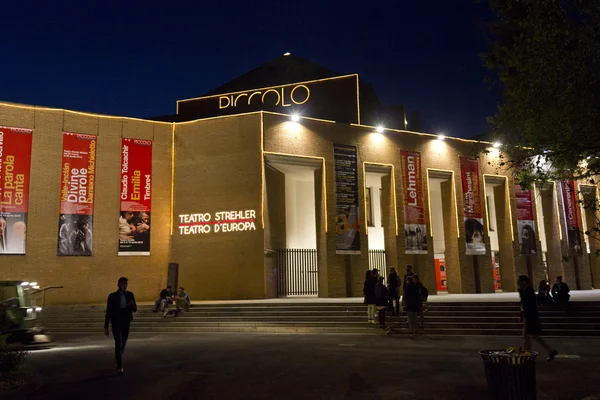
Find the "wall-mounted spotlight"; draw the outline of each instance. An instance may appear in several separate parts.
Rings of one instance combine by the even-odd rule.
[[[297,114],[292,114],[291,119],[294,122],[298,122],[300,119],[299,115]]]
[[[379,133],[383,133],[384,129],[382,126],[377,126],[376,128],[376,132]]]
[[[445,140],[446,136],[443,134],[438,134],[437,139],[441,141]]]
[[[493,147],[497,149],[501,147],[502,144],[499,142],[497,141],[493,143]]]

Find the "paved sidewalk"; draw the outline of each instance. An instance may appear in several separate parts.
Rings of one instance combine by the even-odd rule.
[[[113,400],[182,399],[306,399],[423,400],[427,399],[454,400],[483,400],[487,398],[485,375],[478,350],[519,346],[520,339],[508,337],[447,337],[409,336],[296,335],[206,334],[200,335],[133,335],[125,353],[125,375],[118,376],[114,373],[112,339],[95,339],[80,337],[64,341],[55,349],[30,353],[28,358],[31,364],[43,377],[43,386],[27,399],[109,399]],[[537,364],[538,400],[577,400],[600,394],[597,367],[600,363],[600,339],[552,339],[548,341],[557,347],[562,354],[552,364],[540,359]]]

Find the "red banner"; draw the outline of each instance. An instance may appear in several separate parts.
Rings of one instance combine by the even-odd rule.
[[[516,201],[517,222],[519,243],[520,243],[520,255],[532,255],[537,253],[537,246],[532,195],[531,191],[523,188],[520,185],[516,184],[514,186]]]
[[[69,133],[63,133],[63,147],[61,177],[60,213],[58,243],[58,255],[92,255],[92,228],[94,208],[96,160],[96,136],[92,135]]]
[[[32,139],[32,130],[6,127],[0,127],[0,254],[25,254],[28,206],[30,175]]]
[[[579,205],[574,180],[563,180],[561,183],[562,190],[563,206],[568,236],[569,248],[579,254],[582,254],[582,249],[580,233],[579,212]]]
[[[147,140],[127,139],[122,139],[121,154],[121,178],[120,201],[119,232],[119,255],[150,255],[150,226],[152,171],[152,142]]]
[[[478,161],[460,156],[461,177],[463,193],[463,206],[466,241],[466,255],[484,255],[486,251],[485,248],[481,199],[479,176]]]
[[[424,195],[420,152],[412,152],[401,150],[402,173],[403,185],[402,184],[405,221],[406,254],[427,254],[427,240]]]

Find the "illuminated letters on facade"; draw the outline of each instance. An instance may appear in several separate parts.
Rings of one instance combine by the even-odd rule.
[[[307,85],[299,84],[291,88],[287,86],[276,88],[272,88],[229,95],[219,96],[219,109],[234,108],[240,106],[249,106],[252,104],[267,104],[277,106],[288,107],[292,105],[301,105],[307,102],[310,97],[310,90]]]
[[[255,210],[241,210],[237,211],[222,211],[211,214],[212,213],[179,214],[179,233],[182,235],[199,234],[214,233],[224,233],[244,231],[256,230],[255,222],[256,216]]]

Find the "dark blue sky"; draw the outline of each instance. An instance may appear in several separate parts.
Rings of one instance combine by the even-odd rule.
[[[0,65],[0,100],[118,115],[141,117],[175,113],[175,100],[197,96],[287,51],[342,73],[358,73],[363,81],[373,84],[380,98],[385,104],[404,103],[410,111],[420,111],[423,131],[466,137],[482,133],[487,127],[485,117],[494,113],[497,98],[483,81],[485,72],[477,54],[485,49],[485,31],[486,5],[467,0],[339,2],[323,1],[222,2],[192,1],[188,7],[177,1],[171,2],[148,0],[113,7],[112,2],[98,1],[97,5],[80,7],[81,1],[37,2],[35,6],[2,5],[3,22],[0,43],[4,58]]]

